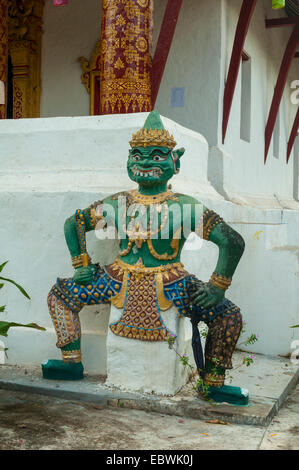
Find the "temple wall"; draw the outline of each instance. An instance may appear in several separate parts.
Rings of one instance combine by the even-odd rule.
[[[293,202],[294,189],[298,183],[298,165],[295,169],[293,163],[294,159],[298,159],[298,146],[292,153],[290,163],[286,166],[286,155],[287,143],[297,109],[297,105],[291,103],[291,82],[299,78],[298,59],[293,60],[279,111],[279,115],[268,154],[267,164],[264,166],[265,127],[280,66],[288,39],[292,31],[292,27],[266,29],[264,22],[266,17],[279,17],[284,16],[283,10],[273,11],[269,1],[259,1],[253,16],[244,48],[251,58],[250,62],[245,62],[239,73],[224,145],[222,145],[222,105],[225,79],[228,70],[240,5],[238,0],[222,1],[222,31],[221,44],[222,50],[219,104],[218,144],[210,148],[210,167],[209,176],[220,193],[231,200],[239,203],[267,207],[299,207]],[[241,97],[247,99],[247,107],[241,111]],[[251,83],[251,93],[246,87],[246,81]],[[251,105],[251,116],[247,117],[249,104]],[[242,89],[242,73],[244,81]]]
[[[283,11],[272,11],[268,0],[258,1],[252,20],[244,48],[251,58],[251,71],[247,80],[251,85],[251,93],[246,89],[246,70],[240,71],[233,101],[225,142],[222,146],[222,106],[225,78],[227,74],[240,6],[239,0],[213,0],[207,1],[189,0],[188,7],[184,4],[181,11],[157,101],[156,108],[161,114],[205,136],[210,148],[208,175],[217,191],[229,200],[241,204],[273,208],[299,208],[292,198],[298,199],[298,145],[294,147],[289,165],[285,163],[287,142],[297,108],[290,100],[290,82],[299,78],[298,58],[293,63],[280,109],[279,128],[275,130],[276,147],[271,143],[266,167],[264,163],[264,131],[279,68],[291,28],[266,29],[263,22],[266,16],[283,16]],[[74,0],[66,7],[54,8],[51,1],[45,2],[42,77],[42,116],[83,116],[89,114],[89,96],[81,80],[81,67],[77,60],[80,55],[89,58],[100,34],[101,5],[99,0]],[[153,51],[156,44],[167,0],[155,0]],[[181,107],[171,99],[174,89],[184,89],[184,99]],[[241,120],[241,96],[251,104],[251,117],[244,108]],[[245,82],[242,93],[242,72]]]
[[[55,345],[56,340],[46,305],[46,295],[57,277],[70,277],[73,272],[63,233],[63,222],[76,210],[117,191],[134,187],[126,175],[126,163],[128,144],[131,134],[143,125],[146,115],[142,113],[118,116],[59,118],[2,122],[0,128],[0,216],[3,221],[0,232],[0,261],[10,260],[4,273],[22,284],[33,300],[28,301],[15,291],[14,286],[7,286],[1,292],[2,303],[7,305],[6,319],[22,322],[34,321],[48,328],[46,332],[16,328],[11,330],[4,343],[8,348],[8,363],[39,364],[43,359],[60,357]],[[165,126],[172,132],[179,145],[186,148],[181,173],[172,180],[173,190],[193,195],[217,212],[244,236],[246,243],[246,250],[235,275],[227,296],[240,306],[247,324],[247,333],[258,333],[261,340],[249,349],[258,353],[288,355],[291,351],[291,343],[297,333],[288,327],[298,322],[298,285],[299,211],[283,209],[261,209],[226,201],[208,182],[208,145],[204,137],[163,117]],[[106,307],[90,307],[81,312],[83,331],[83,355],[87,372],[106,372],[106,336],[109,312]],[[182,259],[187,269],[207,281],[216,264],[218,248],[212,244],[197,239],[183,251]],[[88,237],[89,250],[93,260],[106,264],[112,261],[117,252],[115,241],[99,241],[92,232]]]
[[[81,65],[77,60],[81,55],[89,60],[92,52],[100,36],[101,20],[101,0],[71,0],[67,7],[54,7],[52,0],[45,0],[42,51],[42,72],[41,117],[66,116],[84,116],[89,115],[89,96],[84,86],[81,82]]]

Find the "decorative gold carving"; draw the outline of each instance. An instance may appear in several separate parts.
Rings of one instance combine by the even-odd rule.
[[[0,81],[4,84],[2,85],[3,97],[3,102],[0,102],[0,119],[4,119],[6,116],[7,78],[7,68],[8,60],[7,62],[8,52],[8,26],[7,15],[8,11],[7,6],[8,5],[7,0],[0,0]]]
[[[126,222],[126,213],[124,214],[123,225],[123,231],[129,236],[128,247],[119,253],[122,257],[130,253],[134,242],[138,248],[142,247],[143,243],[147,243],[149,251],[153,257],[159,260],[174,260],[177,256],[179,251],[181,228],[178,229],[173,238],[170,245],[173,250],[172,254],[165,253],[161,254],[157,253],[153,245],[152,238],[157,234],[161,232],[165,226],[168,219],[169,212],[167,200],[171,200],[178,201],[178,198],[170,190],[156,195],[144,195],[135,190],[132,190],[126,193],[128,200],[128,204],[136,203],[142,206],[151,206],[150,222],[145,229],[138,221],[136,223],[134,215],[132,216],[128,228]],[[160,226],[154,230],[152,228],[152,210],[155,210],[163,215]]]
[[[123,272],[127,271],[138,275],[141,280],[143,275],[149,273],[156,274],[161,272],[163,274],[174,269],[178,272],[183,271],[185,272],[183,263],[179,262],[163,265],[155,267],[148,267],[144,266],[141,257],[136,264],[132,265],[128,264],[121,260],[117,257],[114,263],[110,265],[113,270]]]
[[[129,199],[131,197],[133,202],[145,205],[159,204],[164,202],[168,200],[172,200],[178,202],[179,200],[172,191],[166,191],[162,193],[154,195],[145,195],[141,193],[136,190],[132,190],[128,192]]]
[[[161,146],[165,146],[171,148],[175,148],[176,144],[173,137],[167,130],[157,129],[141,129],[135,134],[133,134],[132,139],[129,143],[130,143],[131,147],[140,147]]]
[[[121,270],[123,273],[123,281],[121,290],[116,296],[111,299],[111,303],[117,308],[123,308],[124,306],[127,288],[128,277],[129,275],[129,270],[127,269],[123,269],[121,266]]]
[[[97,82],[100,76],[100,59],[101,55],[105,53],[107,49],[107,42],[102,42],[98,41],[94,50],[91,57],[90,61],[83,57],[79,57],[77,61],[81,63],[82,71],[81,80],[87,91],[90,95],[90,115],[96,115],[95,102],[95,97]]]
[[[136,274],[131,274],[129,278],[127,287],[125,308],[120,321],[110,325],[111,330],[117,335],[145,341],[163,341],[169,336],[169,332],[163,323],[159,310],[164,301],[169,303],[168,309],[173,303],[168,301],[164,298],[162,278],[159,283],[156,277],[151,273],[146,273],[142,279],[142,284]],[[162,295],[160,293],[162,287]]]
[[[152,240],[149,237],[147,241],[148,247],[150,252],[153,257],[159,260],[172,260],[176,258],[178,254],[179,248],[179,239],[173,239],[171,242],[171,248],[173,249],[173,253],[171,255],[166,252],[162,254],[158,254],[155,250],[153,246]]]
[[[44,0],[9,0],[9,6],[8,10],[9,16],[9,52],[11,57],[13,69],[13,118],[31,118],[40,116],[41,75],[41,52],[42,30],[42,18],[43,14]]]
[[[117,271],[118,274],[124,274],[123,280],[122,289],[111,301],[116,308],[122,308],[124,305],[129,274],[134,276],[137,280],[141,281],[145,276],[154,275],[156,280],[158,304],[161,310],[166,310],[171,307],[172,303],[165,298],[163,287],[164,279],[168,280],[170,272],[171,273],[178,277],[184,273],[185,273],[184,266],[181,262],[174,263],[165,265],[161,265],[157,267],[145,267],[143,264],[141,259],[134,265],[127,264],[118,258],[116,258],[115,262],[111,265],[111,269]]]
[[[152,8],[153,0],[113,0],[103,2],[103,8],[101,42],[102,46],[100,84],[100,114],[126,113],[151,111],[151,58],[149,50],[152,27]]]
[[[21,89],[15,84],[14,86],[14,90],[13,109],[13,115],[15,119],[18,119],[23,117],[23,94]]]

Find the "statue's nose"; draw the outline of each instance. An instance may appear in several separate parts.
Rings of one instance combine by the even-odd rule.
[[[141,162],[142,167],[146,168],[150,168],[152,166],[152,162],[148,159],[143,159]]]

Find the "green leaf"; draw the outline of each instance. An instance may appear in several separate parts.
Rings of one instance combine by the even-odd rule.
[[[291,326],[290,328],[299,328],[299,325],[293,325],[295,326]]]
[[[6,306],[0,306],[0,312],[4,312]]]
[[[31,300],[30,297],[24,289],[18,284],[14,281],[10,279],[2,277],[3,276],[0,276],[0,280],[3,280],[9,282],[13,284],[19,289],[22,294],[30,300]]]
[[[5,263],[4,261],[4,263],[0,265],[0,273],[2,271],[5,266],[8,262],[7,260]]]
[[[0,321],[0,336],[8,336],[7,333],[10,327],[24,327],[37,329],[42,331],[46,331],[46,329],[34,323],[26,324],[22,324],[11,322],[6,322]]]

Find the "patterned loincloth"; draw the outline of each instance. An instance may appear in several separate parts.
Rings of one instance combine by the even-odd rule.
[[[211,308],[203,309],[191,305],[188,293],[189,286],[195,283],[200,284],[196,277],[188,273],[180,262],[154,268],[146,268],[141,263],[131,266],[118,259],[114,263],[103,268],[96,264],[92,282],[86,286],[78,284],[71,278],[67,279],[58,279],[51,291],[60,302],[77,315],[84,306],[111,302],[115,306],[123,310],[120,320],[109,325],[112,332],[120,336],[146,341],[162,341],[175,334],[168,330],[162,319],[161,312],[175,306],[180,317],[190,317],[196,315],[197,321],[203,321],[208,323],[220,315],[230,315],[241,311],[226,298]]]

